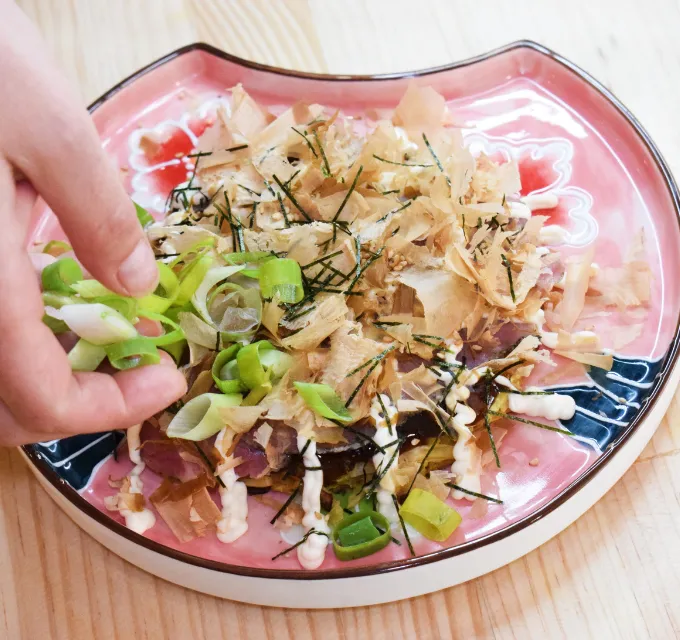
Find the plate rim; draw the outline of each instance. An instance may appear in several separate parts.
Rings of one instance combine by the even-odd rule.
[[[591,466],[547,503],[534,512],[500,530],[450,548],[445,548],[420,556],[368,566],[310,571],[302,569],[273,569],[243,566],[208,559],[171,548],[134,532],[95,507],[56,473],[31,444],[21,448],[34,468],[63,496],[82,512],[116,534],[151,551],[200,568],[221,573],[281,581],[306,581],[356,578],[391,573],[452,558],[508,538],[548,515],[565,503],[595,478],[603,467],[609,463],[637,430],[664,391],[668,380],[677,363],[680,352],[680,313],[673,338],[663,359],[662,367],[648,396],[643,402],[638,414],[619,437],[616,446],[608,448]],[[418,70],[380,74],[333,74],[306,72],[282,68],[243,59],[204,42],[195,42],[181,47],[138,69],[105,92],[88,106],[88,112],[92,113],[120,92],[151,72],[184,55],[200,51],[246,68],[292,78],[338,82],[384,81],[423,77],[469,66],[522,49],[533,51],[561,65],[598,92],[621,114],[648,150],[663,178],[672,202],[680,231],[680,191],[668,165],[654,141],[634,115],[609,89],[580,67],[551,49],[532,40],[521,39],[464,60]]]

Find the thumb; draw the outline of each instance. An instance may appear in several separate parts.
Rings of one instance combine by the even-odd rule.
[[[108,288],[123,294],[138,296],[149,292],[156,286],[158,274],[152,250],[137,219],[134,206],[126,194],[113,165],[103,150],[96,130],[86,111],[72,94],[70,87],[47,55],[34,27],[16,6],[10,4],[4,9],[7,14],[0,25],[0,75],[13,90],[11,97],[3,98],[3,118],[0,124],[0,145],[9,162],[21,170],[56,214],[77,255],[87,269]]]

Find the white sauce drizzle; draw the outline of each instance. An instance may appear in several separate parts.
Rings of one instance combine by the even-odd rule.
[[[298,435],[297,443],[299,452],[305,450],[303,457],[303,463],[305,467],[302,502],[304,514],[302,522],[307,534],[312,530],[320,534],[312,533],[297,549],[298,560],[304,569],[316,569],[322,564],[325,557],[326,548],[329,543],[330,528],[326,520],[321,514],[321,493],[323,486],[323,470],[309,470],[320,467],[321,463],[317,453],[317,444],[312,440],[308,442],[308,437]]]
[[[571,236],[567,230],[558,225],[546,225],[539,230],[539,241],[541,244],[553,246],[563,244],[567,242]]]
[[[535,417],[539,417],[551,420],[567,420],[573,418],[576,410],[576,405],[575,401],[571,396],[558,394],[540,395],[532,395],[508,394],[509,409],[513,412]],[[538,389],[529,388],[530,391]]]
[[[376,444],[384,449],[384,453],[379,451],[372,458],[377,474],[383,474],[379,487],[376,493],[378,511],[387,518],[394,530],[400,527],[400,521],[392,497],[395,491],[395,485],[393,471],[397,469],[399,456],[398,452],[399,444],[395,428],[398,420],[398,411],[387,394],[380,395],[387,412],[392,430],[388,426],[387,421],[382,414],[382,408],[376,396],[372,402],[370,415],[376,425],[376,431],[373,439]],[[386,446],[392,442],[392,446]]]
[[[454,461],[450,470],[456,479],[456,484],[476,493],[481,493],[481,457],[475,444],[473,435],[468,426],[476,420],[476,414],[474,410],[462,403],[458,403],[455,408],[455,412],[453,420],[453,425],[458,437],[453,449]],[[457,490],[453,490],[452,495],[454,499],[467,499],[474,502],[475,497]]]
[[[552,192],[546,192],[542,193],[530,194],[521,198],[522,203],[528,207],[532,211],[546,209],[552,209],[558,206],[559,202],[558,196]]]
[[[129,458],[135,465],[129,475],[129,481],[130,483],[129,492],[141,494],[143,486],[140,476],[145,468],[145,463],[142,461],[140,453],[140,434],[142,425],[140,424],[129,428],[127,432],[127,437]],[[156,519],[152,511],[146,508],[141,511],[136,512],[123,507],[119,509],[120,514],[124,517],[126,526],[134,532],[141,534],[155,525]]]
[[[542,330],[545,323],[545,312],[541,309],[534,314],[528,320],[536,325],[542,344],[549,348],[554,349],[562,348],[564,349],[588,347],[594,349],[599,349],[599,338],[593,331],[578,331],[570,334],[570,344],[559,345],[559,334],[556,332],[546,331]]]
[[[222,504],[222,516],[217,525],[217,538],[224,543],[232,543],[246,533],[248,529],[247,518],[248,512],[247,489],[244,483],[240,482],[234,468],[231,467],[218,473],[224,487],[220,486],[219,491]],[[215,442],[215,447],[223,455],[226,464],[231,464],[234,456],[227,456],[223,449],[223,445],[226,432],[226,427],[219,432]]]

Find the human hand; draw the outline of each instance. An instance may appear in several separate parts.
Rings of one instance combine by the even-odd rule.
[[[132,204],[119,181],[115,168],[106,156],[92,122],[45,51],[36,29],[13,3],[0,0],[0,72],[4,89],[0,109],[0,253],[3,263],[0,276],[0,445],[12,445],[58,438],[73,434],[130,427],[172,403],[186,391],[185,380],[165,353],[160,364],[107,375],[103,373],[72,373],[66,354],[49,328],[42,323],[43,305],[39,284],[24,244],[37,191],[56,214],[82,264],[106,287],[123,295],[141,296],[155,289],[158,270]],[[18,171],[28,180],[16,184],[13,173]]]

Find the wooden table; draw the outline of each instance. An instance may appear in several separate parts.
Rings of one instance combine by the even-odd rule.
[[[154,578],[114,556],[72,524],[39,487],[14,451],[0,450],[0,636],[13,639],[148,638],[274,639],[403,638],[672,638],[680,636],[680,469],[675,464],[680,448],[680,397],[676,397],[652,443],[614,489],[581,519],[540,549],[494,573],[446,591],[391,605],[325,612],[289,611],[237,604],[192,592]],[[26,11],[37,22],[60,62],[79,88],[87,103],[121,78],[168,51],[200,39],[243,57],[278,66],[321,72],[360,73],[399,71],[441,64],[476,54],[516,39],[531,38],[562,53],[595,75],[619,96],[645,124],[678,175],[680,171],[680,92],[675,88],[680,66],[680,10],[672,0],[573,0],[567,3],[536,1],[369,0],[19,0]]]

